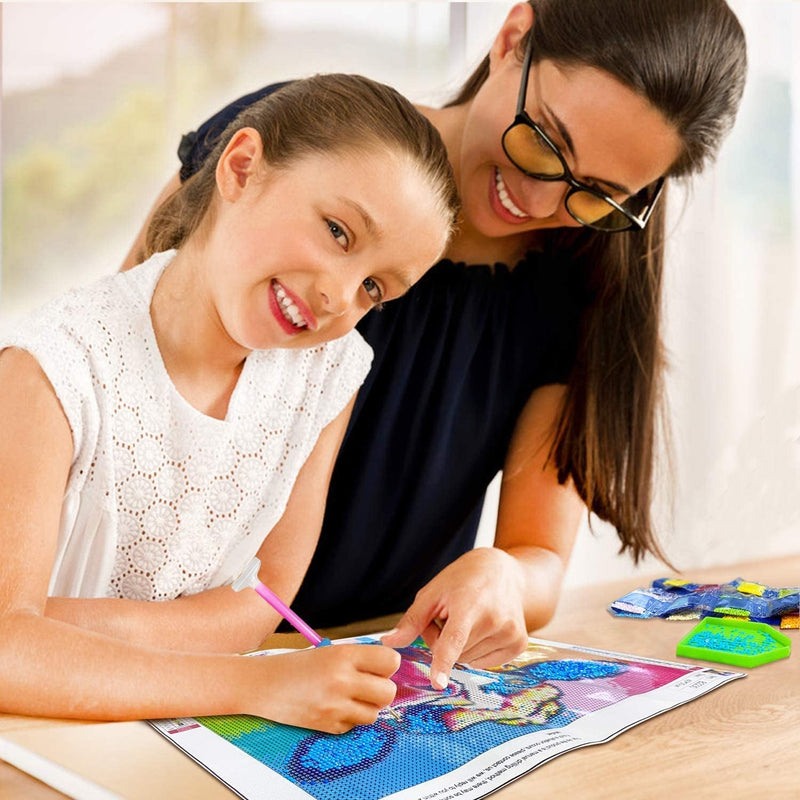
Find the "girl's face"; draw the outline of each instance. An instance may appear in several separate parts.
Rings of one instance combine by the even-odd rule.
[[[532,64],[524,108],[557,145],[576,179],[622,201],[664,175],[680,153],[680,139],[674,127],[647,101],[603,71],[585,66],[564,67],[547,60]],[[528,177],[511,163],[502,148],[502,134],[513,121],[523,68],[513,48],[530,26],[515,17],[516,7],[492,47],[490,75],[472,101],[467,113],[456,170],[465,217],[470,225],[486,237],[502,237],[540,229],[580,225],[568,213],[563,202],[569,186],[561,181],[547,182]]]
[[[248,129],[238,133],[219,162],[217,177],[222,199],[215,209],[214,220],[205,249],[205,278],[216,314],[228,337],[244,349],[308,347],[343,336],[370,310],[403,294],[438,260],[447,242],[449,225],[427,182],[407,157],[378,149],[305,156],[283,169],[268,168],[262,160],[258,135]]]

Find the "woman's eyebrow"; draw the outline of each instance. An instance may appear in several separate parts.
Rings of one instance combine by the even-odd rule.
[[[541,104],[549,116],[553,121],[569,152],[575,158],[572,138],[567,128],[564,124],[549,106],[542,101]],[[624,194],[631,195],[635,193],[626,186],[608,180],[591,176],[585,176],[585,179],[593,181],[597,183],[601,183]]]

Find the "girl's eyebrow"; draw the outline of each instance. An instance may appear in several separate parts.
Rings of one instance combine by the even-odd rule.
[[[391,299],[396,299],[402,296],[408,292],[414,284],[414,281],[409,272],[399,267],[390,270],[389,273],[395,281],[403,287],[403,290]]]
[[[572,138],[566,126],[545,102],[541,101],[542,106],[553,121],[570,154],[575,158]],[[603,184],[624,194],[631,195],[635,193],[626,186],[605,179],[589,176],[585,176],[585,180]]]
[[[398,270],[397,275],[398,278],[405,288],[403,294],[409,291],[413,285],[414,281],[407,272]]]
[[[360,216],[368,233],[370,233],[375,239],[380,240],[383,235],[383,231],[364,207],[358,202],[350,198],[340,196],[336,199],[350,207]]]

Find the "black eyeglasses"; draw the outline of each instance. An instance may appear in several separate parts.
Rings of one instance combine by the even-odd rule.
[[[533,48],[533,36],[530,32],[522,69],[522,78],[518,95],[515,119],[502,135],[503,149],[514,166],[530,177],[545,181],[564,181],[571,187],[565,198],[566,209],[573,218],[583,225],[600,231],[613,232],[645,228],[665,183],[663,177],[619,203],[604,193],[575,179],[559,149],[544,131],[524,110]]]

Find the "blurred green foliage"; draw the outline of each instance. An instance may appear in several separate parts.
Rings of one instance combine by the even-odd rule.
[[[61,247],[85,249],[88,243],[123,219],[129,220],[139,196],[131,187],[140,186],[147,176],[158,176],[164,147],[165,99],[158,91],[132,88],[100,117],[65,129],[48,143],[34,143],[6,160],[4,165],[3,188],[3,288],[14,291],[15,284],[24,280],[28,268],[56,241]]]

